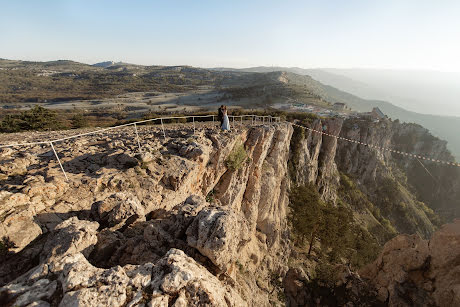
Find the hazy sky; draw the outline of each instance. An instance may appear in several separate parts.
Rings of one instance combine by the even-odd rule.
[[[143,64],[161,64],[170,65],[185,64],[204,67],[226,66],[239,67],[262,65],[313,67],[346,67],[416,69],[430,69],[444,71],[460,71],[460,0],[395,0],[279,1],[237,1],[233,0],[191,1],[167,0],[163,1],[69,0],[0,0],[0,57],[12,59],[44,60],[71,59],[88,63],[111,60]]]

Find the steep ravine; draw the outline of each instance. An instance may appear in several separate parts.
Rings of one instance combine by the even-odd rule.
[[[59,144],[58,150],[70,180],[66,183],[47,146],[37,146],[18,151],[6,149],[0,153],[1,188],[0,197],[0,236],[8,239],[10,251],[1,255],[0,271],[0,305],[25,306],[35,302],[40,306],[106,305],[115,306],[241,306],[300,305],[298,298],[304,297],[303,304],[312,304],[305,285],[309,272],[295,271],[290,263],[298,253],[292,249],[288,219],[290,190],[293,185],[313,184],[324,201],[332,204],[345,203],[344,181],[347,177],[373,207],[356,208],[350,200],[346,204],[352,209],[354,220],[381,244],[397,232],[417,233],[427,238],[434,231],[433,218],[421,202],[406,176],[408,168],[387,155],[296,128],[289,124],[281,123],[268,126],[237,127],[227,134],[209,126],[195,130],[188,126],[167,130],[165,140],[161,131],[153,127],[140,128],[142,151],[139,155],[135,134],[127,128]],[[310,122],[313,128],[388,146],[403,127],[397,123],[349,123],[336,119]],[[398,207],[385,207],[392,199],[380,203],[382,182],[388,181],[398,187],[397,201],[404,202],[404,211],[410,219],[401,218]],[[379,298],[373,285],[367,284],[369,294],[368,303]],[[37,137],[19,134],[25,140]],[[380,214],[374,209],[381,205]]]
[[[442,273],[450,267],[456,271],[459,262],[438,260],[443,263],[436,267],[429,266],[430,252],[426,252],[419,261],[417,257],[418,242],[411,246],[413,240],[425,243],[420,237],[429,239],[444,218],[452,219],[460,203],[458,196],[460,177],[460,172],[455,168],[432,163],[414,161],[398,155],[341,140],[296,127],[291,142],[290,173],[294,184],[313,184],[323,200],[352,210],[355,229],[368,233],[375,246],[382,245],[398,233],[412,234],[408,242],[404,234],[397,237],[386,244],[378,260],[361,271],[365,279],[349,270],[357,270],[346,256],[331,262],[330,247],[323,248],[321,242],[316,245],[312,256],[306,256],[307,244],[293,249],[290,260],[290,268],[284,280],[285,292],[289,306],[321,305],[334,306],[339,305],[376,306],[380,305],[403,306],[419,305],[426,300],[427,304],[444,306],[458,301],[457,286],[460,280],[452,275],[444,282],[440,280]],[[306,124],[314,129],[381,147],[387,147],[447,161],[453,161],[445,143],[434,137],[425,129],[419,126],[386,120],[376,123],[359,119],[343,121],[336,120],[310,120]],[[460,237],[455,225],[445,227],[434,238],[448,237],[456,242]],[[449,243],[438,252],[445,255],[451,252],[458,258],[458,251]],[[372,247],[357,246],[357,254],[367,253]],[[436,285],[442,285],[442,289],[436,290]],[[437,277],[430,279],[426,274]],[[385,256],[391,250],[392,256]],[[392,263],[382,268],[386,262]],[[448,229],[449,234],[441,232]],[[345,244],[343,248],[353,247]],[[344,234],[343,241],[348,240]],[[447,217],[444,210],[450,213]],[[437,242],[438,249],[442,244]]]

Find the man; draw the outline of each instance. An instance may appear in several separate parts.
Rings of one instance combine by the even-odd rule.
[[[224,105],[221,105],[218,110],[218,119],[220,122],[220,126],[218,127],[222,127],[224,119],[223,113],[224,107]]]

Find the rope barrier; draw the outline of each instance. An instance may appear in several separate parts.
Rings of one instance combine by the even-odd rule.
[[[153,121],[160,120],[161,122],[163,133],[166,138],[164,131],[163,120],[178,119],[185,119],[192,118],[194,123],[194,118],[203,118],[212,117],[214,120],[214,115],[197,115],[195,116],[168,117],[155,118],[139,121],[106,128],[101,129],[85,133],[83,133],[62,138],[53,140],[34,142],[23,143],[5,144],[0,145],[0,148],[14,147],[25,146],[29,146],[47,144],[51,142],[55,143],[83,136],[91,135],[111,130],[129,126],[134,125],[142,124]],[[253,115],[231,116],[230,114],[229,118],[242,117],[240,118],[257,116],[258,115]],[[264,116],[260,116],[264,118],[267,117],[275,118],[280,123],[280,117]]]
[[[301,128],[317,133],[345,141],[361,145],[380,151],[387,151],[405,156],[437,163],[443,164],[460,167],[460,163],[453,162],[430,158],[431,157],[425,157],[420,155],[408,153],[385,147],[381,147],[376,145],[370,144],[356,140],[346,138],[324,132],[300,125],[289,122],[285,122]]]
[[[136,136],[139,149],[139,152],[142,153],[142,149],[141,148],[139,136],[137,128],[137,126],[138,125],[134,124]]]
[[[48,141],[22,143],[8,144],[0,145],[0,148],[7,148],[23,146],[30,146],[48,144],[50,145],[54,154],[65,177],[66,181],[68,181],[68,177],[61,162],[55,149],[53,143],[59,142],[72,139],[79,137],[91,135],[107,131],[129,126],[133,125],[135,131],[138,148],[140,153],[142,153],[142,151],[137,125],[158,120],[160,120],[162,130],[164,139],[166,139],[166,136],[163,121],[171,119],[183,119],[192,118],[194,134],[196,129],[195,118],[205,118],[212,117],[212,121],[214,125],[214,115],[198,115],[196,116],[166,117],[149,119],[120,125],[106,128],[62,138]],[[235,118],[241,118],[241,122],[243,125],[243,118],[250,116],[253,123],[255,115],[243,115],[241,116],[228,116],[233,119],[233,123],[235,122]],[[280,118],[275,116],[276,122],[280,122]],[[262,116],[265,117],[274,118],[271,116]]]
[[[68,180],[68,178],[66,172],[65,172],[62,164],[59,158],[53,145],[53,142],[49,142],[55,155],[58,162],[62,171],[63,172],[66,179],[67,182]]]
[[[137,143],[140,152],[142,152],[137,126],[139,124],[160,120],[163,136],[166,140],[166,136],[163,121],[171,119],[183,119],[192,118],[194,134],[195,132],[195,118],[203,118],[212,117],[212,121],[214,124],[214,115],[205,115],[201,116],[196,116],[166,117],[149,119],[106,128],[62,138],[54,140],[46,141],[24,143],[8,144],[0,145],[1,148],[38,145],[49,144],[51,147],[63,173],[67,182],[68,180],[67,175],[54,147],[53,143],[59,142],[84,136],[91,135],[111,130],[134,125]],[[405,156],[437,163],[460,167],[460,163],[445,161],[422,156],[375,145],[335,135],[286,121],[284,122],[316,133],[317,133],[345,141],[369,147],[378,151],[387,151],[399,154]],[[278,117],[251,115],[243,115],[239,116],[230,116],[235,124],[235,118],[240,118],[242,126],[245,117],[251,117],[251,125],[256,124],[258,118],[260,123],[265,126],[265,118],[267,118],[267,123],[280,123],[281,119]]]

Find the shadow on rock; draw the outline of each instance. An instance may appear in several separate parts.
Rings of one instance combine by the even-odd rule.
[[[108,151],[101,153],[86,153],[71,160],[63,163],[64,171],[75,174],[85,174],[91,177],[96,178],[100,177],[99,171],[103,168],[110,169],[124,170],[138,166],[139,161],[135,158],[120,151]]]

